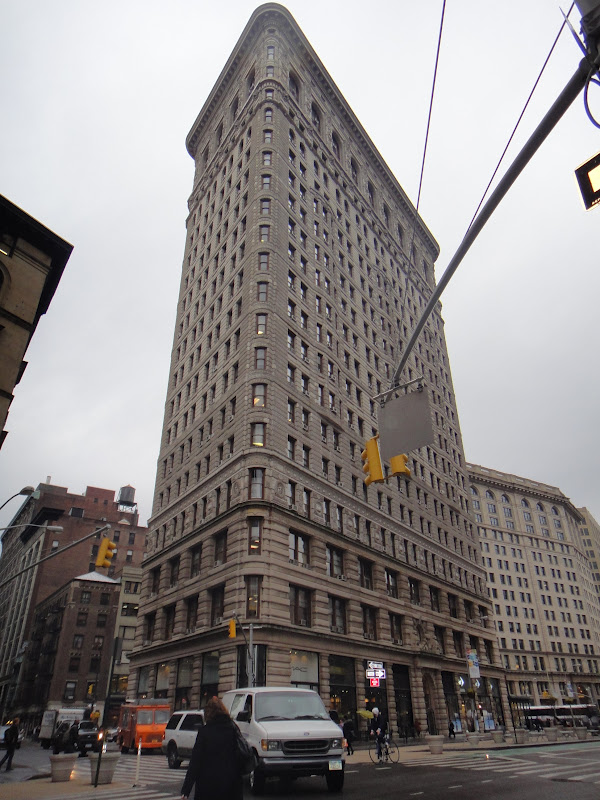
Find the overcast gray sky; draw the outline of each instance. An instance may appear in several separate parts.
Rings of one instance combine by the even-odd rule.
[[[88,484],[115,489],[129,483],[136,487],[142,523],[150,514],[185,234],[186,202],[192,187],[193,163],[185,149],[185,137],[257,3],[241,0],[216,3],[203,0],[0,0],[3,32],[0,59],[3,110],[0,131],[0,192],[75,246],[47,316],[42,318],[27,354],[29,365],[15,395],[7,425],[9,434],[0,453],[0,503],[23,486],[47,479],[81,493]],[[480,235],[442,298],[449,352],[467,460],[557,486],[577,505],[587,505],[600,520],[598,323],[600,207],[585,213],[572,171],[600,149],[600,137],[577,100]],[[436,275],[441,275],[461,239],[563,20],[557,3],[540,0],[492,2],[448,0],[420,212],[441,246]],[[409,197],[416,199],[442,0],[290,0],[287,5]],[[565,30],[509,154],[509,162],[575,71],[581,54],[571,34]],[[20,505],[15,499],[0,515],[4,526]],[[590,91],[591,105],[600,119],[600,90]],[[579,30],[577,9],[570,16]]]

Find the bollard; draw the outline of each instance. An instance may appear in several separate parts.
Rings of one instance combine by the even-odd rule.
[[[134,788],[138,786],[140,768],[140,764],[142,747],[142,740],[140,737],[138,744],[136,767],[135,781],[133,785]]]

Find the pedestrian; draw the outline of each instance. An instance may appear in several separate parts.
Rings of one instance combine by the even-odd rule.
[[[211,697],[204,710],[205,725],[199,729],[181,791],[182,800],[186,800],[190,795],[195,784],[195,800],[243,800],[243,787],[241,769],[238,758],[236,727],[222,701],[216,697]]]
[[[456,738],[455,728],[454,723],[450,720],[448,724],[449,738]]]
[[[6,747],[6,753],[0,764],[0,770],[5,761],[7,761],[6,771],[12,770],[12,762],[18,742],[19,732],[19,718],[15,717],[10,725],[4,733],[4,743]]]
[[[355,732],[354,723],[350,714],[348,714],[345,719],[342,726],[343,733],[346,740],[347,746],[347,755],[353,755],[354,753],[353,741],[355,740]]]
[[[420,738],[421,730],[420,722],[416,719],[414,721],[414,728],[415,738]]]

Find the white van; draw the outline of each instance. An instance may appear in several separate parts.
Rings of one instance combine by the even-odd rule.
[[[232,690],[224,694],[222,699],[231,716],[254,751],[256,759],[256,768],[250,776],[250,787],[253,794],[259,794],[263,790],[266,779],[271,776],[290,779],[314,775],[324,775],[330,792],[340,791],[343,787],[345,763],[341,729],[330,718],[319,695],[311,690],[292,687],[256,687]]]

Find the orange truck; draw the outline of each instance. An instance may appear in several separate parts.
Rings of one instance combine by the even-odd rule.
[[[156,749],[160,750],[166,726],[171,714],[170,705],[164,701],[154,700],[144,700],[137,703],[127,703],[121,706],[118,726],[117,741],[121,748],[121,753],[127,753],[131,749],[137,749],[141,740],[141,747],[145,750]]]

